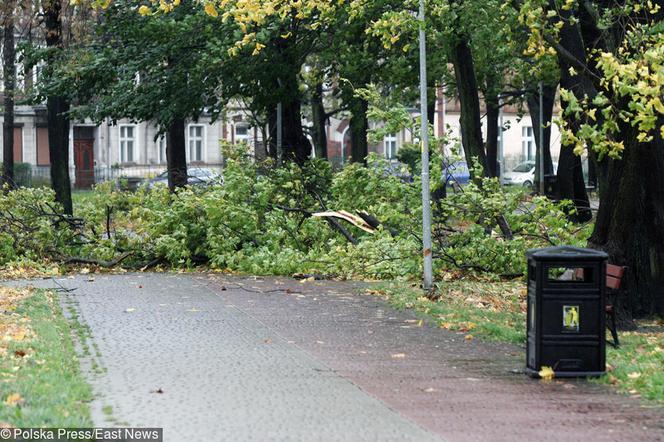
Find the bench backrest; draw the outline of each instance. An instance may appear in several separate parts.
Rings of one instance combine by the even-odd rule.
[[[606,273],[606,286],[611,289],[616,290],[620,288],[622,278],[624,274],[626,267],[611,264],[607,264]]]
[[[606,287],[610,289],[617,290],[620,288],[622,278],[626,269],[626,267],[611,264],[607,264],[606,271]],[[577,268],[574,272],[574,279],[582,280],[584,276],[584,268]]]

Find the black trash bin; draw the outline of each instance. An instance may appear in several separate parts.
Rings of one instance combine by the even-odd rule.
[[[527,252],[528,265],[527,362],[526,372],[532,376],[537,376],[542,367],[552,367],[556,377],[600,376],[605,373],[605,303],[604,292],[607,255],[600,251],[563,246],[531,250]]]
[[[544,192],[545,196],[551,199],[559,199],[559,191],[558,184],[557,175],[553,174],[545,174],[544,177]]]

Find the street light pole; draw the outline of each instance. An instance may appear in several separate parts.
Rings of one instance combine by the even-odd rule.
[[[423,221],[423,289],[430,290],[433,284],[432,265],[431,213],[430,202],[429,159],[428,123],[427,112],[427,83],[426,60],[425,14],[425,0],[420,0],[419,7],[419,18],[420,22],[419,35],[420,90],[421,118],[421,161],[422,169],[421,173],[422,187]]]
[[[545,186],[544,183],[544,147],[543,104],[543,83],[541,80],[539,83],[539,182],[540,180],[539,187],[540,195],[544,195]]]
[[[283,154],[283,107],[280,101],[277,105],[277,149],[277,166],[281,166]]]

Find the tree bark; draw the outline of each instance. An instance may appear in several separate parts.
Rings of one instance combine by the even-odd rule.
[[[283,159],[287,161],[294,161],[299,164],[303,164],[310,158],[312,147],[310,142],[304,134],[302,123],[302,94],[299,89],[299,84],[297,76],[299,69],[299,65],[297,69],[285,74],[281,81],[282,92],[281,96],[285,98],[282,104],[283,113],[282,117],[283,153]]]
[[[315,87],[312,93],[312,103],[313,135],[313,141],[317,159],[318,158],[328,159],[327,148],[327,135],[326,130],[327,116],[325,110],[323,99],[323,86],[322,82],[318,82]]]
[[[55,192],[56,200],[60,203],[67,214],[73,214],[73,209],[71,197],[71,183],[69,173],[69,132],[70,124],[68,114],[70,106],[68,100],[64,97],[50,95],[47,99],[47,114],[49,141],[49,149],[51,164],[51,175],[52,187]],[[46,44],[52,51],[47,62],[54,63],[57,52],[63,50],[62,21],[62,5],[60,0],[49,0],[42,2],[43,10]]]
[[[628,267],[616,303],[619,321],[623,324],[631,322],[632,317],[644,316],[656,312],[664,315],[664,142],[659,132],[655,131],[654,140],[647,143],[638,143],[636,130],[629,123],[622,123],[615,136],[625,144],[622,159],[614,160],[607,157],[596,163],[600,202],[593,233],[589,241],[589,246],[606,251],[609,255],[609,263]],[[582,36],[597,36],[592,20],[581,20],[586,28],[580,29],[579,25],[569,25],[569,18],[573,11],[562,11],[563,17],[568,22],[561,30],[559,43],[567,54],[558,50],[561,75],[561,86],[573,92],[579,98],[586,96],[589,102],[596,96],[601,81],[592,74],[602,76],[589,65],[585,50],[598,49],[616,53],[620,40],[625,38],[622,21],[599,37],[588,38],[585,42]],[[569,72],[570,62],[574,64],[579,75],[571,76]],[[579,130],[578,122],[572,120],[571,129]],[[596,160],[589,145],[591,162]],[[661,126],[664,122],[661,117],[655,127]],[[552,2],[549,8],[556,8]],[[599,113],[598,122],[603,117]],[[559,171],[563,165],[561,160]]]
[[[178,188],[184,187],[188,183],[188,178],[186,157],[185,122],[183,118],[176,118],[171,122],[167,133],[166,148],[168,179],[169,190],[173,192]]]
[[[569,199],[573,201],[577,212],[570,217],[577,221],[589,221],[592,217],[589,201],[585,185],[580,157],[574,155],[572,146],[561,146],[557,176],[561,199]],[[574,75],[570,74],[571,63],[562,54],[558,53],[558,59],[560,70],[560,87],[572,91],[578,97],[588,96],[591,101],[596,94],[596,89],[590,80],[584,75]],[[584,44],[578,24],[573,25],[567,22],[560,31],[560,44],[578,60],[587,61]],[[567,120],[575,131],[579,129],[579,122]],[[570,14],[564,11],[560,14]]]
[[[527,94],[527,102],[529,111],[531,118],[534,135],[537,148],[536,153],[536,160],[534,182],[534,188],[539,190],[540,174],[540,153],[543,152],[544,156],[544,174],[549,175],[554,173],[550,147],[551,133],[551,124],[553,116],[553,110],[555,102],[557,85],[543,85],[543,95],[542,99],[543,105],[543,117],[544,121],[540,123],[540,105],[539,88],[534,83],[530,88],[538,92]],[[540,125],[544,125],[543,136],[543,140],[540,140]]]
[[[436,109],[437,97],[436,90],[437,88],[434,82],[433,84],[429,84],[427,94],[427,116],[428,124],[433,127],[435,122]]]
[[[624,124],[623,131],[626,146],[622,160],[603,159],[598,165],[600,205],[594,231],[589,242],[591,246],[608,252],[610,263],[628,266],[617,300],[618,316],[623,325],[633,317],[655,314],[664,315],[664,144],[659,136],[651,143],[638,143],[633,128]]]
[[[558,165],[557,177],[560,199],[566,199],[570,200],[574,203],[575,213],[570,213],[569,218],[576,222],[588,222],[592,217],[590,206],[583,176],[581,158],[573,153],[573,146],[561,146]]]
[[[277,106],[271,106],[268,110],[268,129],[269,137],[267,145],[267,152],[269,157],[276,161],[277,159]]]
[[[16,55],[14,33],[14,17],[13,12],[15,5],[13,1],[8,1],[1,12],[4,18],[3,29],[3,65],[4,99],[3,140],[3,151],[2,178],[0,186],[8,186],[6,189],[14,188],[14,139],[13,135],[14,123],[16,76]]]
[[[598,183],[597,176],[597,160],[595,155],[589,154],[588,159],[588,185],[591,187],[596,188]]]
[[[73,215],[73,209],[71,195],[71,184],[69,172],[69,136],[70,122],[67,114],[69,111],[69,103],[64,97],[47,97],[47,118],[49,142],[50,166],[50,171],[52,187],[55,193],[55,198],[62,206],[66,214]]]
[[[470,167],[476,158],[487,174],[487,165],[482,136],[482,129],[478,89],[472,52],[466,38],[461,36],[454,45],[451,58],[454,66],[456,83],[461,107],[460,120],[462,144],[466,160]],[[471,176],[474,174],[471,168]]]
[[[486,175],[490,177],[498,177],[498,148],[499,126],[499,120],[500,110],[497,97],[485,97],[487,109],[487,129],[486,152],[486,156],[487,168]]]
[[[366,158],[368,155],[368,119],[367,115],[368,109],[368,103],[363,99],[354,97],[350,105],[352,116],[350,121],[351,141],[352,148],[351,153],[351,161],[353,162],[366,164]]]

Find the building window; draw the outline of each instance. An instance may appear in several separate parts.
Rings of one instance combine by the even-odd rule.
[[[13,127],[13,133],[14,143],[13,148],[14,162],[19,163],[23,161],[23,127]]]
[[[397,139],[395,134],[387,134],[384,139],[384,151],[386,159],[395,159],[397,154]]]
[[[236,125],[235,128],[235,142],[236,144],[243,143],[248,143],[249,141],[249,126],[245,125]]]
[[[39,126],[36,129],[37,159],[37,166],[46,166],[50,165],[49,139],[48,136],[48,128]]]
[[[157,144],[158,157],[157,160],[159,164],[163,164],[167,162],[166,149],[166,137],[164,136],[160,136],[157,140],[156,144]]]
[[[135,157],[134,153],[135,149],[137,128],[133,125],[122,125],[119,127],[120,133],[120,163],[131,163],[135,161]]]
[[[196,162],[203,162],[204,131],[204,127],[201,125],[189,125],[188,130],[188,151],[189,161]]]
[[[523,126],[522,129],[522,151],[525,161],[535,160],[536,149],[534,135],[532,126]]]

